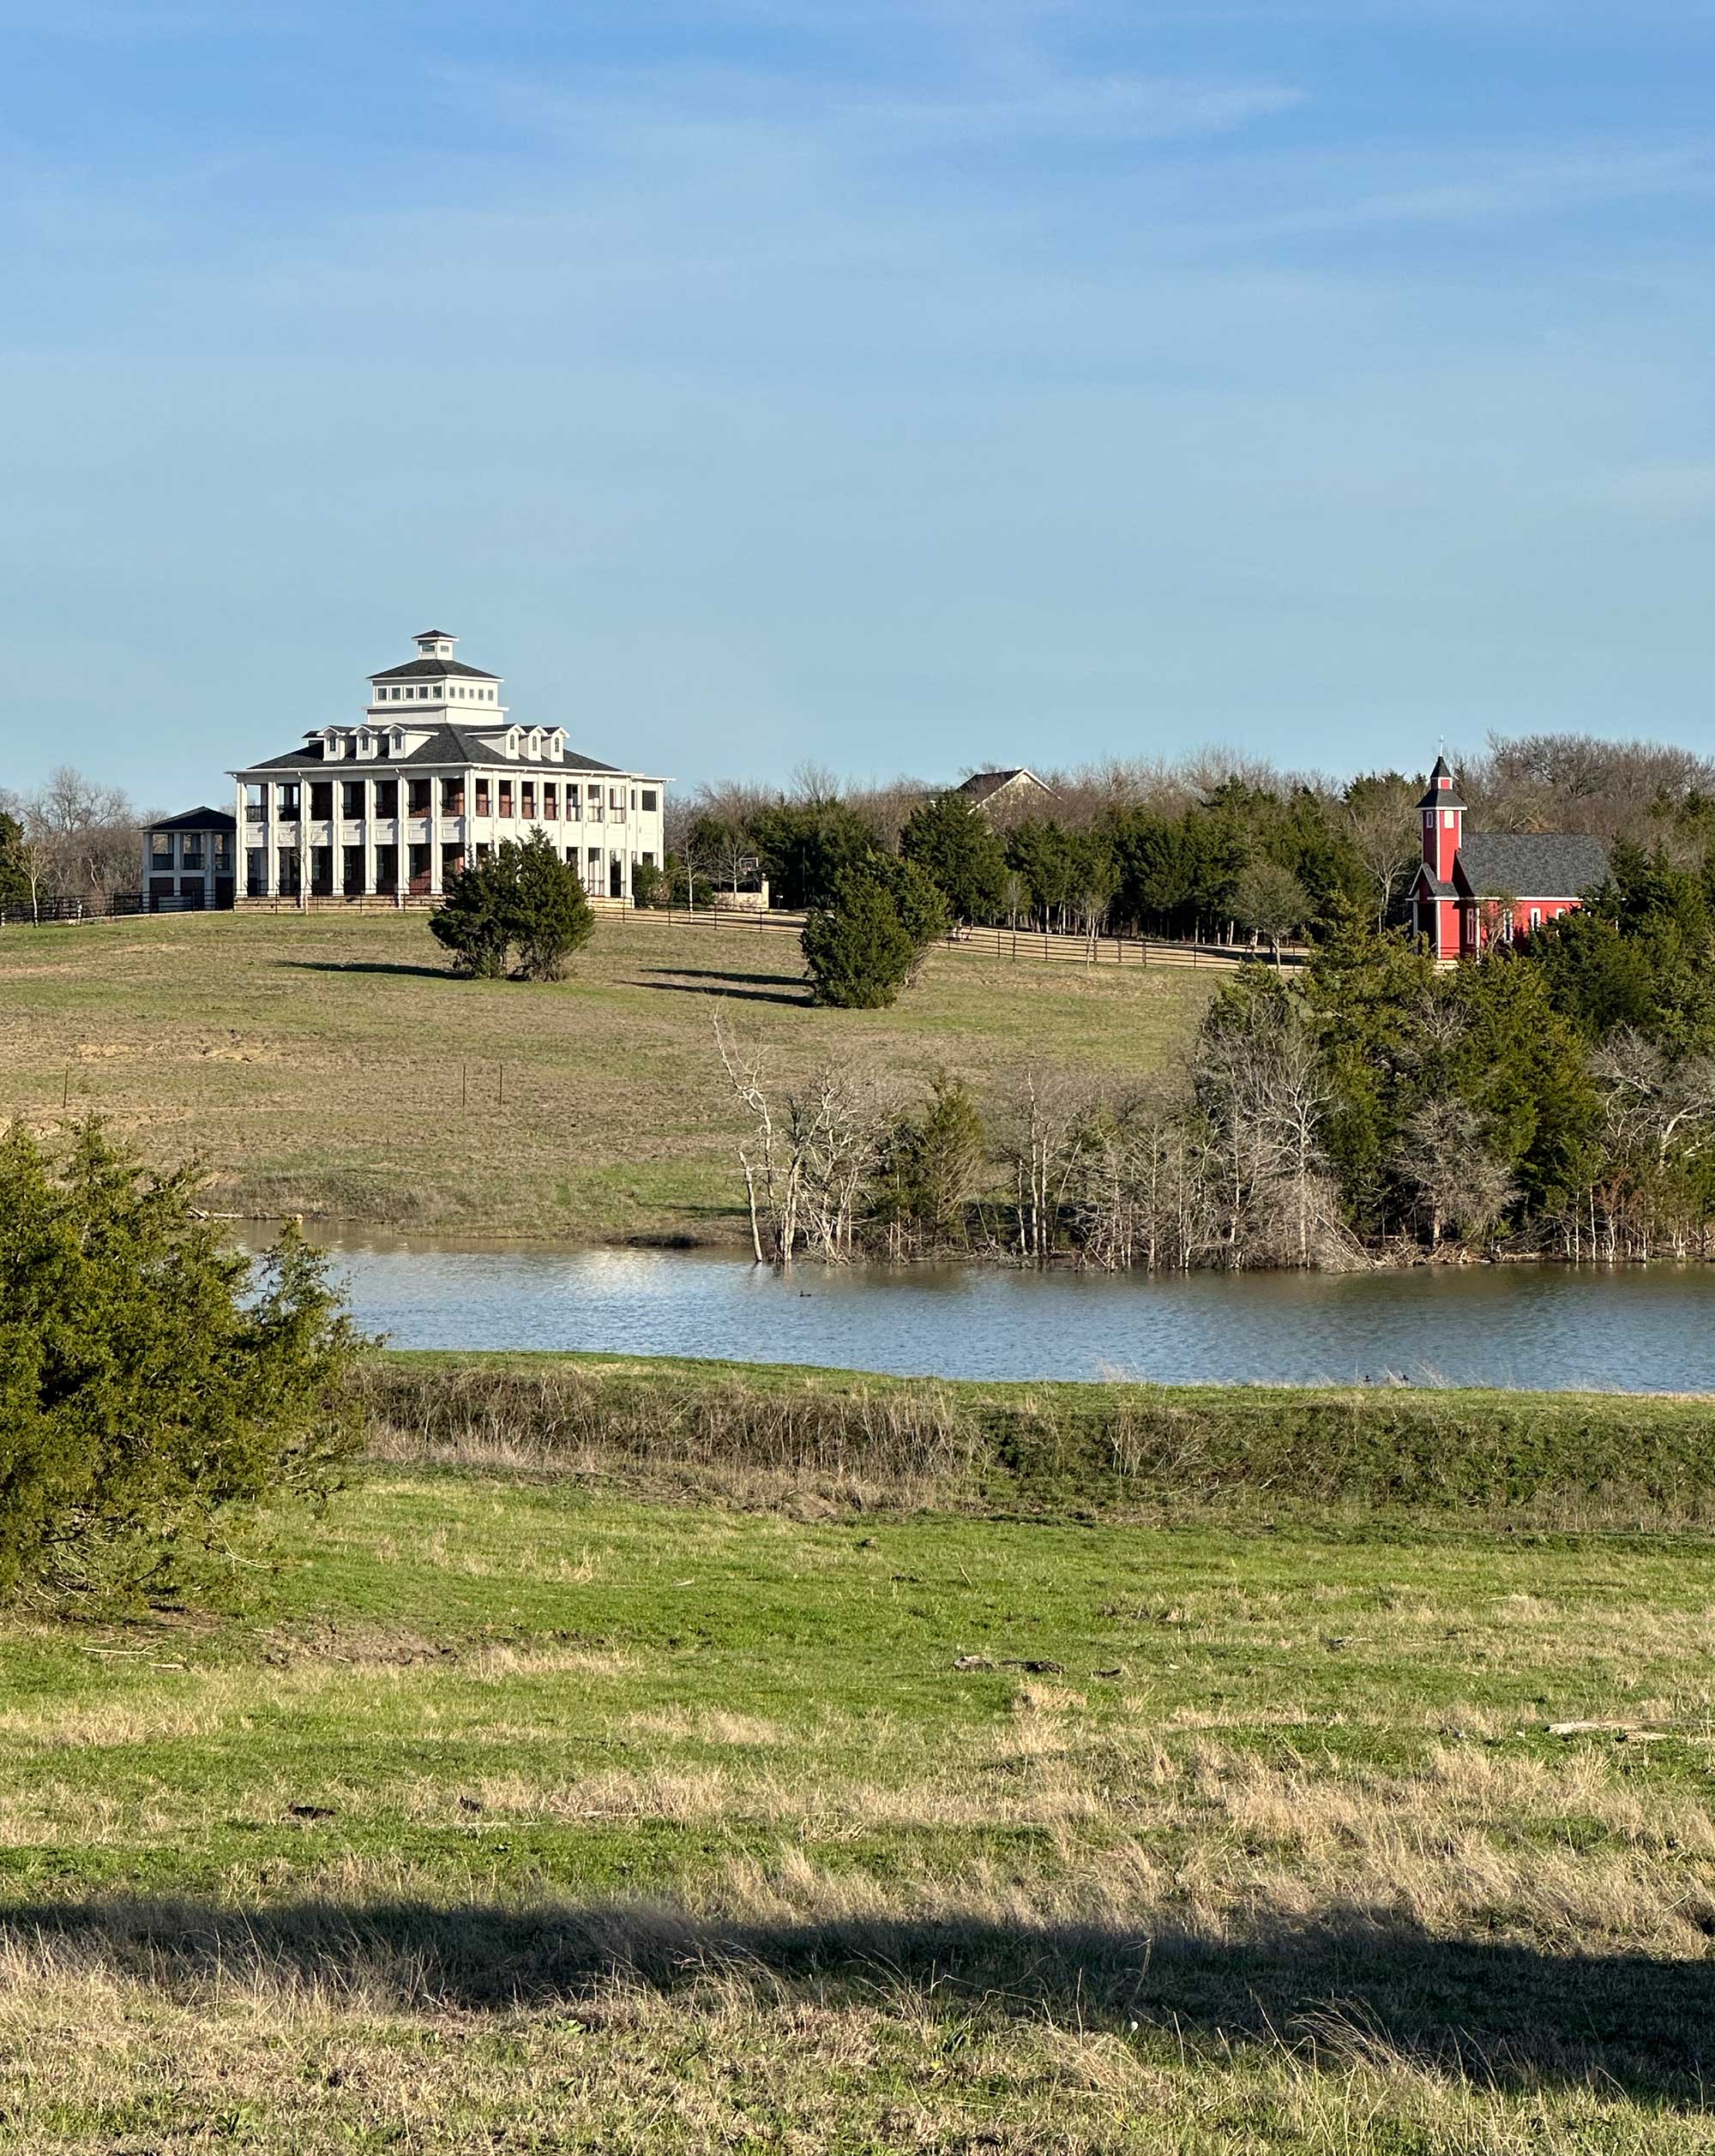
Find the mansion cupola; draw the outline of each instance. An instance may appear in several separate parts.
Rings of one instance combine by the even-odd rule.
[[[371,676],[370,718],[395,722],[425,717],[436,723],[449,721],[492,724],[503,717],[506,707],[498,701],[502,678],[458,660],[454,655],[458,639],[448,631],[435,629],[419,633],[413,640],[417,656],[412,660]]]

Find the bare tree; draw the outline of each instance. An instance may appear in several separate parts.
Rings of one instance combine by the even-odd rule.
[[[137,885],[141,826],[138,814],[122,790],[93,781],[69,766],[56,769],[43,787],[16,800],[14,810],[23,830],[21,856],[35,893],[35,905],[45,897],[93,900]]]
[[[1417,787],[1399,774],[1392,772],[1357,780],[1346,790],[1343,804],[1345,822],[1355,850],[1375,886],[1378,926],[1385,926],[1391,905],[1422,857],[1417,808]]]
[[[902,774],[889,782],[854,785],[845,793],[846,804],[868,824],[881,848],[889,853],[898,853],[900,832],[916,808],[936,790],[924,781]]]
[[[1235,918],[1255,936],[1260,935],[1269,941],[1278,970],[1281,964],[1281,943],[1308,920],[1311,909],[1310,900],[1296,874],[1289,868],[1260,856],[1249,862],[1239,875],[1232,902]]]
[[[32,917],[39,921],[43,900],[54,895],[56,875],[56,853],[51,833],[34,813],[33,801],[7,790],[0,790],[0,812],[10,817],[16,827],[17,835],[12,850],[28,890]]]
[[[1511,1201],[1516,1189],[1511,1176],[1489,1150],[1477,1113],[1458,1096],[1447,1096],[1428,1100],[1408,1118],[1393,1164],[1412,1191],[1433,1251],[1438,1251],[1449,1231],[1465,1242],[1491,1231]]]
[[[1032,1070],[1026,1073],[1020,1099],[998,1120],[1001,1158],[1010,1171],[1014,1191],[1016,1246],[1020,1258],[1041,1264],[1051,1258],[1060,1245],[1062,1212],[1073,1192],[1090,1137],[1091,1104],[1086,1090],[1065,1077]]]
[[[1536,733],[1507,740],[1491,735],[1485,755],[1453,759],[1477,826],[1510,831],[1562,830],[1586,833],[1609,842],[1622,837],[1645,838],[1658,828],[1660,812],[1715,793],[1715,760],[1673,744],[1645,740],[1610,741],[1577,733]]]
[[[1095,959],[1098,939],[1119,887],[1119,870],[1106,854],[1086,865],[1072,896],[1072,906],[1086,940],[1086,969]]]
[[[1658,1175],[1676,1159],[1688,1164],[1702,1157],[1715,1141],[1715,1054],[1705,1053],[1675,1060],[1660,1044],[1650,1041],[1629,1027],[1622,1027],[1595,1053],[1592,1070],[1604,1093],[1609,1132],[1613,1149],[1622,1156],[1642,1156]]]
[[[1218,1198],[1225,1262],[1234,1269],[1258,1263],[1343,1267],[1364,1262],[1361,1246],[1339,1220],[1337,1185],[1327,1166],[1321,1129],[1333,1098],[1307,1015],[1297,996],[1278,986],[1217,1010],[1198,1040],[1194,1072],[1196,1090],[1211,1123],[1209,1171]]]
[[[839,1066],[827,1066],[800,1088],[779,1085],[764,1076],[760,1050],[742,1050],[718,1009],[713,1024],[718,1052],[733,1090],[752,1119],[752,1136],[739,1145],[755,1261],[789,1267],[801,1247],[831,1263],[846,1263],[853,1253],[861,1201],[879,1162],[883,1138],[897,1115],[897,1105]]]

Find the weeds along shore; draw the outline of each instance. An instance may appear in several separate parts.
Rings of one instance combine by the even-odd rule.
[[[757,1504],[825,1504],[844,1509],[1151,1516],[1213,1509],[1243,1519],[1387,1513],[1506,1519],[1550,1529],[1705,1528],[1715,1523],[1715,1399],[1615,1394],[1542,1394],[1414,1388],[1158,1387],[1129,1383],[1002,1384],[900,1378],[779,1366],[517,1354],[389,1353],[372,1360],[354,1379],[370,1459],[615,1480],[641,1492]]]

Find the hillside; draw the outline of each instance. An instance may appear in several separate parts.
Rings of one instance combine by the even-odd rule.
[[[209,1204],[232,1213],[587,1240],[636,1235],[736,1239],[741,1231],[732,1140],[742,1125],[713,1051],[713,1000],[782,1074],[802,1076],[828,1059],[855,1061],[914,1086],[940,1068],[983,1086],[1032,1065],[1141,1080],[1171,1064],[1213,988],[1211,976],[932,953],[923,982],[889,1012],[840,1012],[811,1008],[794,939],[740,930],[698,933],[637,918],[605,916],[572,981],[551,986],[454,980],[421,914],[286,917],[206,914],[0,933],[0,1111],[45,1126],[93,1108],[165,1159],[200,1150],[214,1171]]]

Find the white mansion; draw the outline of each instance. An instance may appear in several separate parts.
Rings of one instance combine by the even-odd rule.
[[[454,869],[539,826],[560,847],[592,896],[629,899],[635,867],[662,864],[665,779],[602,764],[568,749],[564,728],[514,723],[500,699],[501,678],[454,659],[453,635],[434,629],[417,636],[415,658],[370,676],[370,699],[362,723],[312,729],[301,747],[235,772],[239,904],[373,897],[436,898]]]

